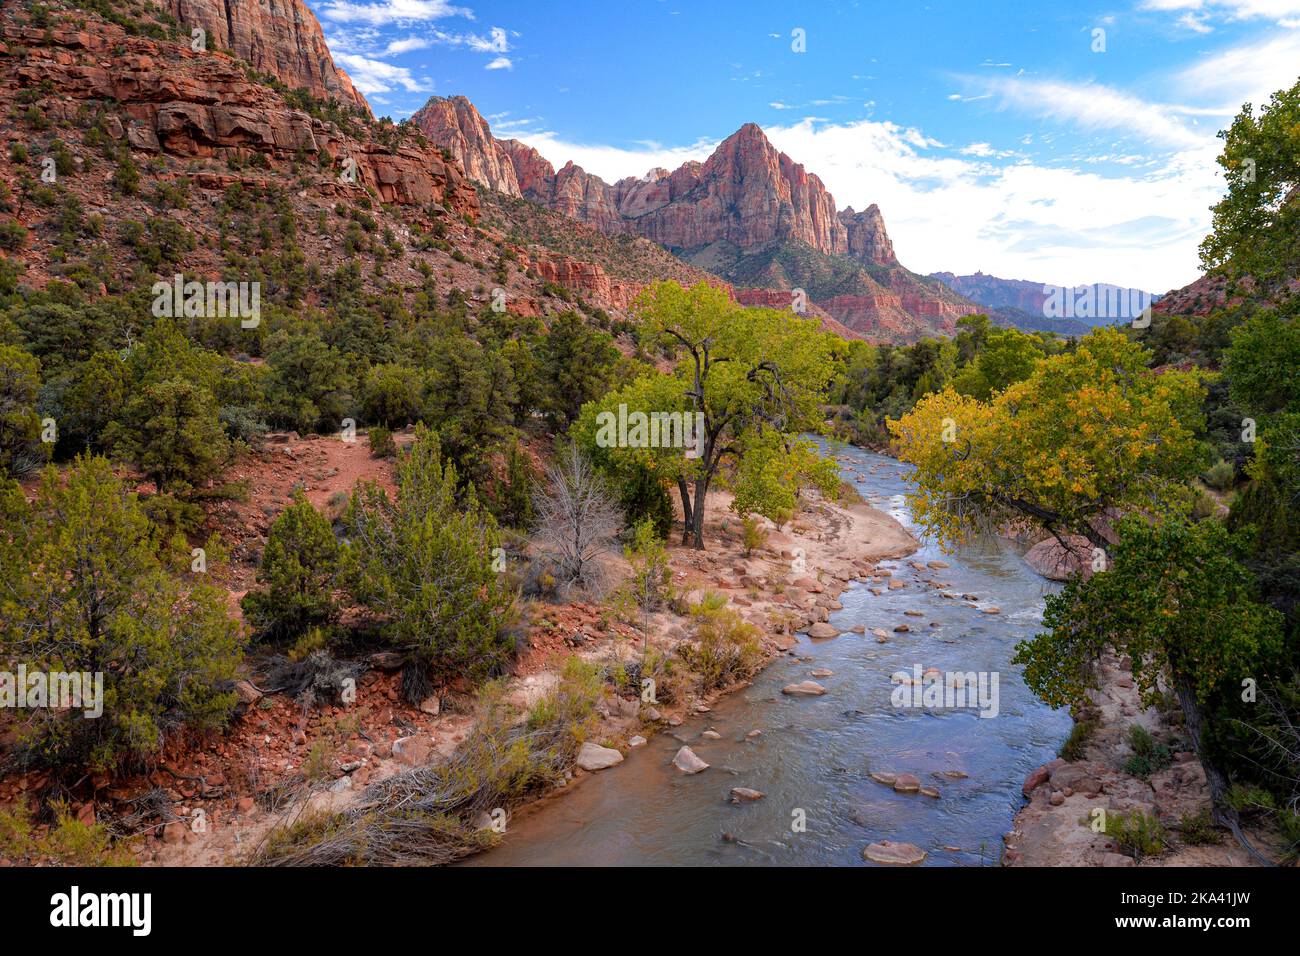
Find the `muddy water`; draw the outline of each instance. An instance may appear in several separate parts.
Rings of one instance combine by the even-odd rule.
[[[908,587],[875,595],[865,585],[854,585],[839,598],[845,607],[830,618],[839,629],[864,624],[867,635],[848,633],[826,641],[801,638],[793,653],[774,662],[748,687],[670,733],[658,734],[617,767],[586,778],[571,791],[513,820],[501,846],[470,861],[474,865],[860,865],[864,846],[880,839],[911,842],[930,853],[925,865],[987,865],[997,862],[1003,835],[1021,801],[1020,786],[1027,772],[1052,757],[1069,729],[1069,717],[1036,701],[1010,662],[1017,641],[1034,634],[1051,584],[1030,571],[1014,549],[997,541],[973,545],[949,555],[930,542],[909,558],[885,563]],[[899,708],[891,700],[893,674],[918,666],[949,672],[998,672],[998,716],[981,718],[976,709]],[[885,510],[918,535],[905,502],[907,467],[891,459],[853,448],[840,449],[843,472],[875,507]],[[940,798],[900,794],[870,778],[872,772],[909,772],[940,792]],[[828,691],[815,699],[782,696],[782,686],[810,678],[814,669],[831,669],[833,676],[816,678]],[[684,741],[712,768],[694,776],[681,775],[670,763]],[[728,802],[729,789],[739,786],[763,791],[766,799],[738,806]],[[909,562],[948,561],[947,569],[917,572]],[[957,599],[946,599],[925,580],[940,581]],[[890,633],[882,645],[869,632],[879,626]],[[1002,613],[985,615],[979,608],[993,605]],[[711,728],[722,736],[715,740],[700,735]],[[959,596],[973,594],[977,608]],[[911,632],[893,633],[904,622]]]

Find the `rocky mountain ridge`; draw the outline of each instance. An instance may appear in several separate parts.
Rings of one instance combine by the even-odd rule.
[[[688,162],[671,172],[662,168],[610,184],[570,162],[558,170],[533,148],[517,140],[496,140],[486,121],[466,97],[433,97],[411,120],[433,141],[462,161],[468,174],[489,189],[523,197],[608,234],[632,234],[655,241],[687,261],[742,287],[804,289],[825,311],[856,333],[893,340],[908,340],[932,334],[952,334],[958,318],[978,308],[940,284],[918,277],[900,265],[878,206],[839,211],[820,178],[776,149],[757,125],[749,122],[721,143],[705,162]]]

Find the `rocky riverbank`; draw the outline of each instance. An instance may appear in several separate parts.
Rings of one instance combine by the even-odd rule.
[[[334,708],[292,735],[277,733],[276,714],[291,703],[268,697],[249,710],[222,749],[227,759],[266,764],[256,745],[280,748],[274,759],[286,769],[308,765],[324,734],[338,730],[337,741],[319,774],[289,801],[271,809],[247,794],[226,794],[231,807],[209,808],[198,833],[188,825],[201,798],[186,799],[164,839],[145,841],[144,862],[168,865],[219,865],[241,863],[271,828],[305,810],[342,810],[358,802],[367,786],[425,761],[446,759],[472,729],[469,700],[449,699],[418,712],[398,700],[395,678],[376,665],[357,682],[357,701],[349,708]],[[758,628],[765,663],[790,649],[800,632],[825,627],[841,593],[854,581],[888,587],[889,573],[875,562],[908,555],[918,542],[895,519],[862,503],[837,503],[812,497],[784,530],[769,529],[765,542],[746,552],[740,520],[730,511],[728,494],[710,493],[705,551],[673,543],[669,551],[674,589],[686,607],[710,592],[719,592],[742,618]],[[564,660],[575,654],[609,667],[641,660],[642,634],[599,602],[575,602],[568,604],[533,603],[528,607],[529,633],[510,680],[509,698],[523,709],[556,686]],[[677,726],[690,714],[707,711],[715,699],[741,684],[701,696],[687,695],[668,704],[643,705],[637,697],[610,694],[599,706],[600,721],[571,777],[552,795],[559,796],[580,779],[612,767],[654,733]],[[694,638],[695,621],[689,616],[666,611],[649,618],[650,647],[666,654]]]
[[[1193,752],[1177,707],[1143,707],[1127,661],[1108,655],[1097,664],[1099,689],[1089,693],[1089,704],[1076,713],[1076,729],[1065,755],[1031,771],[1022,785],[1027,804],[1017,813],[1011,830],[1005,836],[1004,866],[1246,866],[1259,865],[1231,835],[1208,826],[1210,802],[1204,771]],[[1158,843],[1140,847],[1114,833],[1097,832],[1105,818],[1101,814],[1122,819],[1137,814],[1158,822]],[[1144,769],[1135,748],[1133,726],[1150,735],[1157,749]],[[1268,855],[1272,849],[1270,833],[1247,831],[1248,839]]]

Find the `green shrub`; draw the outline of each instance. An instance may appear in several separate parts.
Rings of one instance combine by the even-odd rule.
[[[7,474],[22,476],[33,470],[48,459],[49,446],[41,443],[42,419],[35,408],[40,389],[40,361],[15,346],[0,344],[0,478]]]
[[[21,248],[29,232],[21,223],[14,219],[0,220],[0,249],[11,252]]]
[[[262,589],[251,591],[244,597],[242,605],[251,625],[266,636],[275,639],[299,635],[311,628],[332,623],[338,617],[333,594],[339,559],[339,546],[329,522],[305,497],[301,491],[295,491],[293,503],[279,515],[271,526],[257,577]]]
[[[1209,807],[1206,807],[1194,814],[1184,814],[1181,818],[1178,828],[1183,842],[1190,846],[1216,845],[1222,842],[1222,835],[1215,827],[1212,821],[1212,815]]]
[[[1133,753],[1125,764],[1125,772],[1144,779],[1168,767],[1172,762],[1172,754],[1169,748],[1157,742],[1151,733],[1139,724],[1132,724],[1129,730],[1129,738]]]
[[[343,520],[347,542],[343,550],[344,581],[356,601],[375,615],[387,640],[408,653],[412,662],[440,677],[483,676],[500,666],[514,646],[508,627],[513,621],[514,594],[494,567],[494,556],[501,543],[494,519],[478,502],[471,485],[459,499],[455,466],[444,462],[436,432],[419,425],[414,445],[399,457],[395,500],[374,483],[363,483],[354,492]],[[407,700],[422,700],[426,689],[414,678],[402,681]]]
[[[1058,752],[1059,757],[1068,761],[1077,761],[1083,759],[1086,753],[1086,748],[1097,728],[1097,723],[1093,720],[1076,720],[1067,739],[1061,746]]]
[[[1158,855],[1169,846],[1168,834],[1155,815],[1139,811],[1132,811],[1127,813],[1107,812],[1105,831],[1107,835],[1114,839],[1120,851],[1140,861],[1144,857]]]
[[[1232,464],[1221,457],[1211,468],[1206,471],[1202,477],[1207,486],[1220,492],[1225,491],[1232,487],[1235,479],[1235,470]]]
[[[369,431],[368,436],[369,448],[371,456],[377,458],[396,458],[398,450],[392,434],[388,429],[382,426],[374,426]]]
[[[223,724],[237,701],[231,687],[243,652],[240,629],[227,612],[225,591],[204,583],[202,574],[181,578],[168,572],[158,557],[157,532],[105,458],[78,458],[64,474],[48,467],[30,504],[15,483],[0,489],[0,660],[25,663],[29,671],[89,673],[102,679],[102,717],[87,720],[83,708],[34,710],[19,728],[22,760],[77,778],[87,771],[107,771],[157,755],[169,735],[187,729],[215,729]]]
[[[759,519],[753,515],[746,515],[742,522],[742,540],[745,556],[749,555],[755,550],[763,546],[768,536],[768,532],[762,525]]]
[[[691,612],[698,622],[695,642],[681,645],[677,652],[682,661],[696,675],[698,692],[706,694],[749,678],[758,670],[762,663],[762,652],[759,643],[759,630],[729,607],[717,605],[716,600],[709,600],[695,607]]]

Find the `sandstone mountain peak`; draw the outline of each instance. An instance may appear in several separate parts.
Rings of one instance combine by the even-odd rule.
[[[840,211],[821,179],[774,146],[758,123],[747,122],[722,141],[704,162],[688,161],[671,172],[660,168],[609,183],[569,160],[558,170],[534,149],[516,140],[497,140],[478,111],[465,97],[433,98],[412,119],[429,138],[459,158],[471,178],[496,191],[524,197],[611,235],[630,234],[653,240],[691,263],[741,286],[799,288],[829,300],[821,302],[828,312],[856,332],[903,339],[930,332],[952,332],[956,319],[976,308],[942,284],[921,279],[900,266],[878,205]]]

